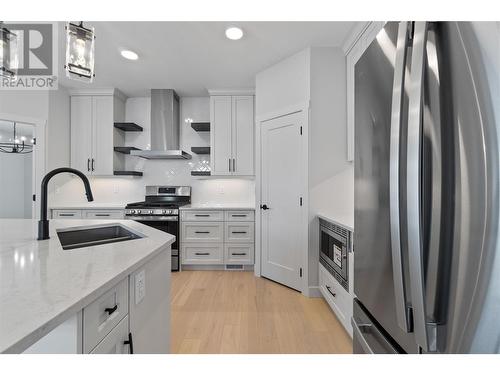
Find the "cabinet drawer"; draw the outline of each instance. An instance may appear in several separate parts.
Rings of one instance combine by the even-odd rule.
[[[224,248],[225,264],[254,264],[254,244],[240,244],[234,243],[236,244],[225,244]]]
[[[210,265],[223,264],[223,244],[216,244],[212,245],[208,244],[200,244],[196,243],[194,244],[183,244],[182,246],[181,263],[185,265],[196,264],[208,264]]]
[[[113,328],[109,334],[89,353],[92,354],[130,354],[130,345],[124,343],[129,340],[129,320],[128,315],[121,320],[115,328]]]
[[[128,278],[126,278],[96,300],[83,309],[83,343],[84,353],[88,353],[116,326],[128,313]]]
[[[246,211],[225,211],[225,221],[254,221],[254,211],[248,210]]]
[[[81,219],[82,217],[82,211],[80,210],[52,210],[52,218],[55,219]]]
[[[120,210],[84,210],[83,213],[83,217],[87,219],[124,219],[124,211]]]
[[[319,287],[322,294],[329,305],[348,332],[352,335],[352,329],[350,322],[352,316],[353,298],[324,267],[320,263],[319,268]]]
[[[182,233],[181,234],[181,240],[185,242],[223,242],[223,223],[215,222],[198,223],[190,222],[185,222],[181,224]]]
[[[181,220],[184,221],[224,221],[224,212],[215,210],[211,211],[207,210],[194,211],[186,210],[182,210],[181,213]]]
[[[237,242],[254,243],[254,222],[225,222],[225,242]]]

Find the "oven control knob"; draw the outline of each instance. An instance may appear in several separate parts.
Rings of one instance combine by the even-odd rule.
[[[153,210],[149,210],[149,214],[153,214],[155,212]]]
[[[133,209],[128,212],[131,214],[135,214],[136,212],[137,211]]]
[[[172,214],[172,210],[167,210],[167,214]]]
[[[162,212],[162,214],[167,214],[167,210],[163,209]]]
[[[136,212],[137,214],[141,214],[141,210],[137,210]]]

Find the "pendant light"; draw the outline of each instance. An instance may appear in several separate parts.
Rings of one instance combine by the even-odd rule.
[[[19,138],[17,137],[16,128],[16,124],[17,123],[13,122],[13,138],[8,141],[10,142],[1,142],[0,138],[0,152],[12,154],[25,154],[33,152],[33,147],[36,143],[35,138],[32,138],[29,144],[25,143],[26,137],[22,136]]]
[[[81,80],[88,82],[92,82],[95,75],[94,72],[94,56],[95,34],[93,27],[89,28],[83,26],[83,21],[78,24],[68,22],[65,28],[66,32],[66,59],[65,68],[67,77],[72,79]]]
[[[0,77],[5,77],[11,79],[15,79],[17,71],[18,60],[17,55],[17,36],[12,32],[5,27],[4,23],[0,21]]]

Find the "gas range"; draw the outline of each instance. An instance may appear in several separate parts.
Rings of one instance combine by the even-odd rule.
[[[179,251],[180,247],[179,232],[179,207],[190,204],[191,200],[191,187],[187,186],[146,186],[146,194],[145,201],[128,204],[125,208],[125,219],[134,220],[176,236],[176,240],[172,245],[172,271],[179,271],[180,255]]]

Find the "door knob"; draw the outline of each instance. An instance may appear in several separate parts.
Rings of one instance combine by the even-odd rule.
[[[268,210],[270,208],[265,204],[261,205],[260,204],[260,208],[264,210]]]

